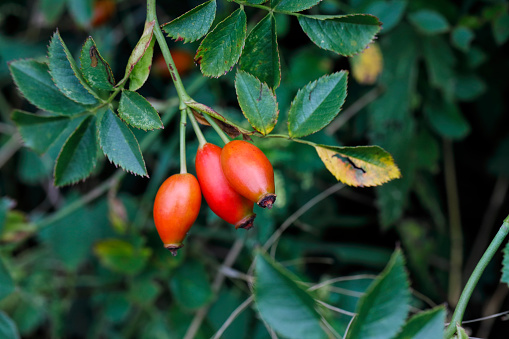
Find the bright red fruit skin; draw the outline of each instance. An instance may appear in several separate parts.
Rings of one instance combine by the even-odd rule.
[[[199,148],[197,152],[195,164],[197,177],[204,197],[212,211],[222,219],[238,228],[251,228],[256,214],[253,213],[253,202],[245,198],[238,193],[231,187],[223,173],[221,166],[220,158],[222,149],[214,144],[206,143],[204,146]]]
[[[154,220],[158,233],[166,248],[176,255],[176,251],[183,246],[182,242],[198,215],[201,203],[201,192],[199,184],[196,178],[192,174],[187,173],[183,174],[176,174],[171,176],[163,182],[156,195],[154,203],[153,212]]]
[[[221,164],[223,172],[228,181],[234,190],[251,201],[256,202],[259,206],[271,208],[276,199],[275,191],[273,167],[268,159],[260,149],[248,142],[241,140],[234,140],[225,145],[221,153]]]

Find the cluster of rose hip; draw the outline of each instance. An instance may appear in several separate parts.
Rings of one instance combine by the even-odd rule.
[[[153,214],[156,227],[165,247],[175,256],[178,249],[182,247],[182,242],[198,215],[201,203],[201,197],[202,193],[211,210],[222,219],[238,228],[250,229],[256,216],[253,212],[254,202],[264,208],[271,208],[276,199],[273,168],[270,162],[260,149],[247,141],[239,140],[234,140],[227,143],[223,149],[211,143],[200,144],[197,152],[195,165],[196,169],[197,179],[192,174],[186,173],[172,175],[162,184],[157,193],[154,204]]]

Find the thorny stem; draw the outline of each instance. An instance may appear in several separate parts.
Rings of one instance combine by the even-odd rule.
[[[475,268],[466,285],[462,292],[450,323],[445,332],[444,338],[452,338],[456,331],[456,325],[461,324],[466,307],[473,291],[486,267],[493,257],[509,232],[509,216],[507,216],[502,225],[489,246]]]
[[[186,109],[186,110],[190,120],[195,133],[198,139],[200,148],[206,144],[207,142],[193,114],[189,108]]]
[[[181,110],[180,131],[180,174],[187,173],[186,156],[186,151],[185,147],[186,143],[186,135],[185,137],[186,129],[186,108],[182,109]]]
[[[212,117],[208,116],[207,114],[203,114],[204,117],[207,121],[214,129],[221,138],[224,143],[226,144],[230,142],[230,140],[223,130],[219,127]]]

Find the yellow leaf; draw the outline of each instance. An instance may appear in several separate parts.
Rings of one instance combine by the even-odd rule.
[[[321,145],[314,146],[319,156],[327,168],[337,179],[350,186],[365,187],[381,185],[393,179],[400,178],[401,174],[392,157],[388,152],[377,146],[340,147],[336,147]]]
[[[357,82],[361,84],[370,85],[374,84],[379,76],[383,69],[383,59],[381,51],[377,43],[372,43],[361,53],[352,57],[351,60],[352,74],[354,78]]]

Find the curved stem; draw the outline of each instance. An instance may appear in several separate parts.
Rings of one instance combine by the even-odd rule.
[[[186,135],[185,137],[186,129],[186,119],[187,115],[186,112],[186,108],[182,109],[181,110],[180,132],[180,174],[187,173],[186,156]]]
[[[189,108],[186,109],[186,110],[190,120],[195,133],[199,141],[199,146],[200,148],[206,144],[207,142],[193,114]]]
[[[225,144],[229,143],[230,141],[230,140],[226,134],[224,132],[217,124],[214,120],[213,118],[206,114],[203,114],[204,117],[207,121],[214,129],[221,138]]]
[[[460,296],[457,306],[454,312],[450,323],[445,332],[444,338],[452,338],[456,331],[456,325],[461,323],[467,305],[473,291],[486,267],[493,257],[509,232],[509,215],[504,221],[502,225],[489,246],[475,268]]]
[[[167,64],[172,79],[177,91],[181,104],[179,108],[184,110],[185,106],[185,101],[189,101],[191,99],[187,93],[184,87],[172,57],[164,36],[161,30],[157,19],[156,10],[156,0],[147,0],[147,21],[155,21],[153,32],[155,36],[164,58]]]

